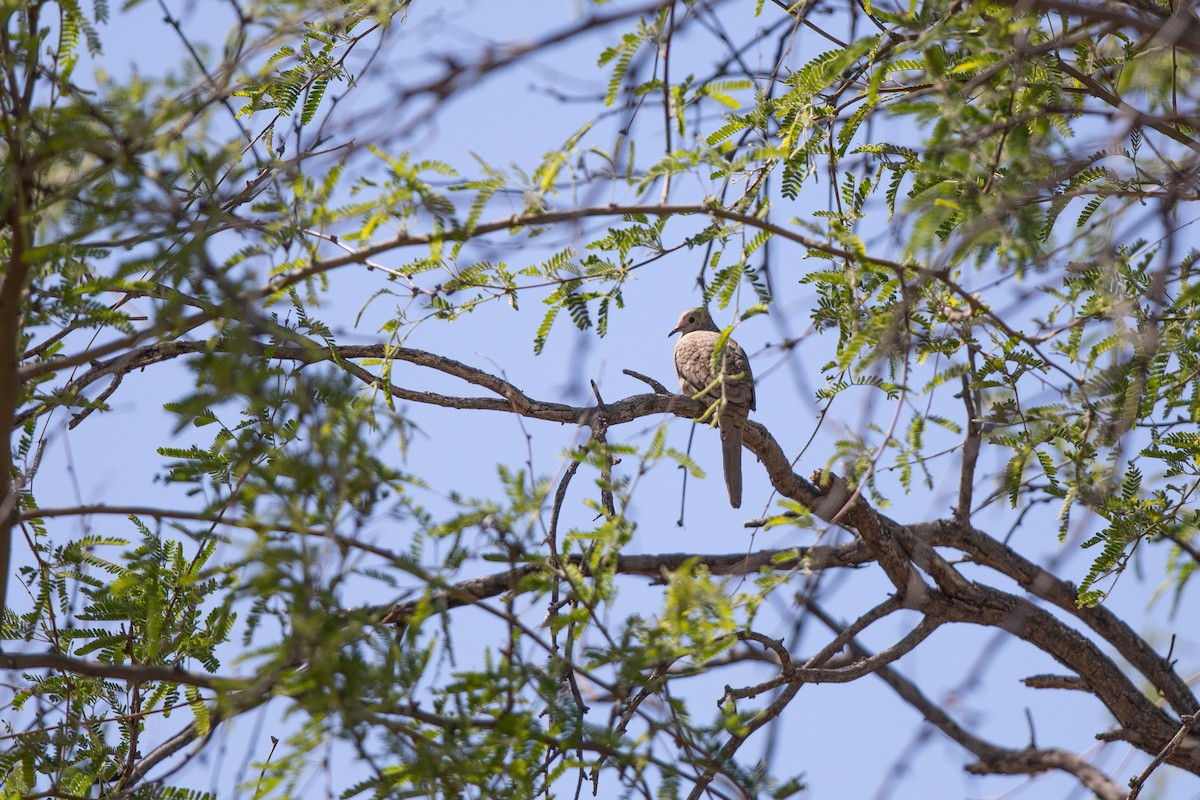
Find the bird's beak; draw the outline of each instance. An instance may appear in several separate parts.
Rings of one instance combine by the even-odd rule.
[[[668,335],[668,338],[679,332],[680,328],[677,326],[670,331]]]

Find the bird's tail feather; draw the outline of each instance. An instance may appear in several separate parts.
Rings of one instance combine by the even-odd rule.
[[[739,420],[729,420],[720,425],[721,430],[723,465],[724,475],[731,505],[735,509],[740,507],[742,492],[741,456],[742,446],[742,427]]]

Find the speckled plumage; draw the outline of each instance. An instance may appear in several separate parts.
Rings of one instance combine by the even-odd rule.
[[[749,361],[743,349],[732,338],[726,339],[716,373],[712,368],[712,357],[720,336],[720,331],[705,308],[695,308],[684,311],[672,333],[682,333],[674,348],[674,360],[682,392],[689,396],[698,396],[710,403],[724,398],[723,408],[719,410],[718,423],[721,434],[724,475],[732,508],[740,507],[742,490],[741,465],[742,429],[749,412],[756,408],[755,387]]]

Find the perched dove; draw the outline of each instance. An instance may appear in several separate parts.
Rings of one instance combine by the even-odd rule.
[[[694,308],[683,312],[671,334],[682,333],[674,348],[674,360],[681,389],[684,394],[712,402],[725,401],[718,407],[718,424],[721,432],[724,474],[731,506],[740,507],[742,490],[741,457],[743,426],[749,412],[756,407],[754,383],[749,361],[743,349],[731,338],[726,338],[715,375],[713,369],[713,354],[720,336],[720,331],[705,308]]]

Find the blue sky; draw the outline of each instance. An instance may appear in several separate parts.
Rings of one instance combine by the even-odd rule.
[[[593,106],[554,98],[547,89],[586,97],[603,93],[608,77],[595,60],[622,27],[601,31],[487,77],[414,125],[412,109],[388,109],[392,93],[434,73],[447,56],[466,59],[490,42],[528,41],[576,20],[582,4],[465,2],[414,6],[408,19],[389,33],[377,58],[338,116],[358,141],[443,161],[470,172],[477,157],[499,167],[534,170],[542,157],[578,130]],[[701,301],[693,281],[703,254],[684,249],[638,271],[607,337],[576,332],[562,316],[543,354],[534,356],[532,343],[543,311],[536,291],[522,297],[520,313],[493,302],[449,325],[433,323],[416,327],[405,342],[500,374],[539,399],[585,404],[594,379],[607,401],[644,391],[644,385],[620,373],[627,368],[675,386],[668,333],[681,310]],[[1019,779],[973,778],[961,770],[970,757],[935,731],[898,775],[888,771],[923,727],[917,715],[878,680],[868,678],[846,685],[806,686],[784,716],[773,764],[780,772],[803,771],[813,797],[1065,797],[1075,783],[1052,774],[1023,786]],[[1094,700],[1073,693],[1026,689],[1021,677],[1060,669],[1043,654],[1007,636],[995,652],[993,630],[946,628],[899,662],[899,669],[998,744],[1018,748],[1029,740],[1026,709],[1031,711],[1039,741],[1084,752],[1108,715]],[[164,462],[155,449],[171,435],[172,419],[160,407],[180,394],[178,366],[161,366],[129,377],[109,412],[69,432],[62,417],[53,420],[46,460],[34,488],[41,506],[156,502],[176,495],[158,481]],[[738,512],[726,505],[716,432],[699,428],[691,452],[708,476],[689,484],[685,528],[678,528],[680,473],[661,468],[640,483],[631,511],[639,523],[628,552],[728,552],[809,543],[813,534],[784,527],[749,535],[742,523],[769,510],[770,485],[750,454],[744,455],[745,501]],[[420,430],[400,465],[424,476],[432,488],[422,496],[433,508],[448,508],[444,495],[454,488],[475,495],[498,495],[497,463],[523,466],[530,433],[534,469],[543,477],[559,474],[579,430],[509,416],[430,408],[408,408]],[[772,250],[773,314],[752,318],[736,330],[759,375],[757,420],[768,427],[788,452],[798,452],[813,434],[822,407],[813,396],[834,342],[812,334],[783,355],[770,345],[806,333],[815,293],[798,279],[825,262],[806,262],[799,251]],[[106,54],[80,70],[102,67],[118,79],[131,68],[150,76],[183,63],[186,54],[154,3],[142,3],[101,29]],[[187,778],[197,788],[215,787],[227,798],[243,757],[266,758],[272,736],[290,728],[275,700],[259,721],[250,714],[224,727],[210,753],[188,767]],[[384,275],[353,266],[332,276],[323,317],[343,344],[382,341],[381,325],[394,314],[395,302],[380,297],[355,321],[368,296],[387,285]],[[837,438],[888,423],[893,408],[862,388],[839,397],[796,469],[802,475],[826,465]],[[1147,553],[1144,582],[1123,577],[1109,603],[1162,649],[1172,633],[1185,634],[1186,619],[1167,617],[1169,602],[1150,605],[1164,554]],[[931,463],[934,490],[904,496],[888,473],[880,476],[895,500],[886,512],[903,523],[947,514],[957,490],[957,457]],[[877,568],[826,576],[828,607],[847,621],[886,598],[890,587]],[[503,258],[516,265],[536,262],[567,242],[587,242],[582,232],[566,224],[537,239],[496,237],[464,250],[464,257]],[[1081,579],[1088,556],[1058,547],[1052,510],[1037,525],[1026,522],[1011,543],[1036,561],[1063,556],[1060,575]],[[224,29],[223,3],[168,3],[189,35],[219,51]],[[769,4],[756,20],[750,4],[723,3],[732,38],[739,42],[783,13]],[[712,40],[696,32],[675,42],[672,69],[702,71],[711,57]],[[730,676],[718,673],[684,682],[698,717],[713,711]],[[657,607],[662,590],[634,579],[623,583],[618,609]],[[915,618],[900,614],[870,629],[863,642],[884,648],[908,631]],[[464,610],[453,614],[461,656],[475,625],[481,641],[496,641],[483,615]],[[1102,764],[1127,777],[1138,772],[1147,759],[1110,744]],[[828,184],[822,181],[780,214],[805,217],[828,201]],[[798,66],[829,45],[803,28],[797,33],[788,65]],[[661,108],[638,112],[639,147],[651,161]],[[790,631],[794,609],[774,601],[759,628],[775,636]],[[625,117],[618,113],[599,121],[585,142],[607,148]],[[380,520],[369,531],[379,542],[403,550],[404,526]],[[829,637],[810,619],[791,650],[811,654]],[[454,382],[404,365],[397,372],[428,388],[454,391]],[[643,420],[615,432],[623,441],[645,445],[659,421]],[[686,178],[673,187],[672,202],[694,202],[712,187]],[[898,247],[898,229],[883,225],[862,235],[873,247]],[[1156,797],[1200,797],[1195,781],[1180,776]],[[1174,656],[1194,665],[1199,658],[1194,637],[1181,637]],[[690,424],[669,420],[670,445],[686,448]],[[1002,537],[1012,518],[1001,508],[987,513],[990,530]],[[178,718],[150,722],[148,734],[168,736],[184,722]],[[635,201],[634,195],[584,195],[589,204]],[[354,767],[338,766],[334,791],[355,782]],[[398,267],[420,253],[388,253],[382,263]],[[317,773],[307,796],[325,796],[324,777]],[[1095,519],[1081,521],[1071,539],[1095,531]],[[585,509],[574,503],[573,522],[586,525]],[[63,536],[79,532],[78,522],[58,527]],[[617,786],[601,784],[601,796],[616,797]],[[755,302],[748,288],[738,301],[743,308]],[[720,325],[733,321],[730,310],[716,313]],[[766,671],[751,667],[742,674],[764,679]],[[337,764],[345,765],[349,756],[336,745]],[[744,761],[759,751],[753,744],[741,752]],[[96,520],[91,525],[122,526],[118,520]],[[204,437],[186,430],[177,440]]]

